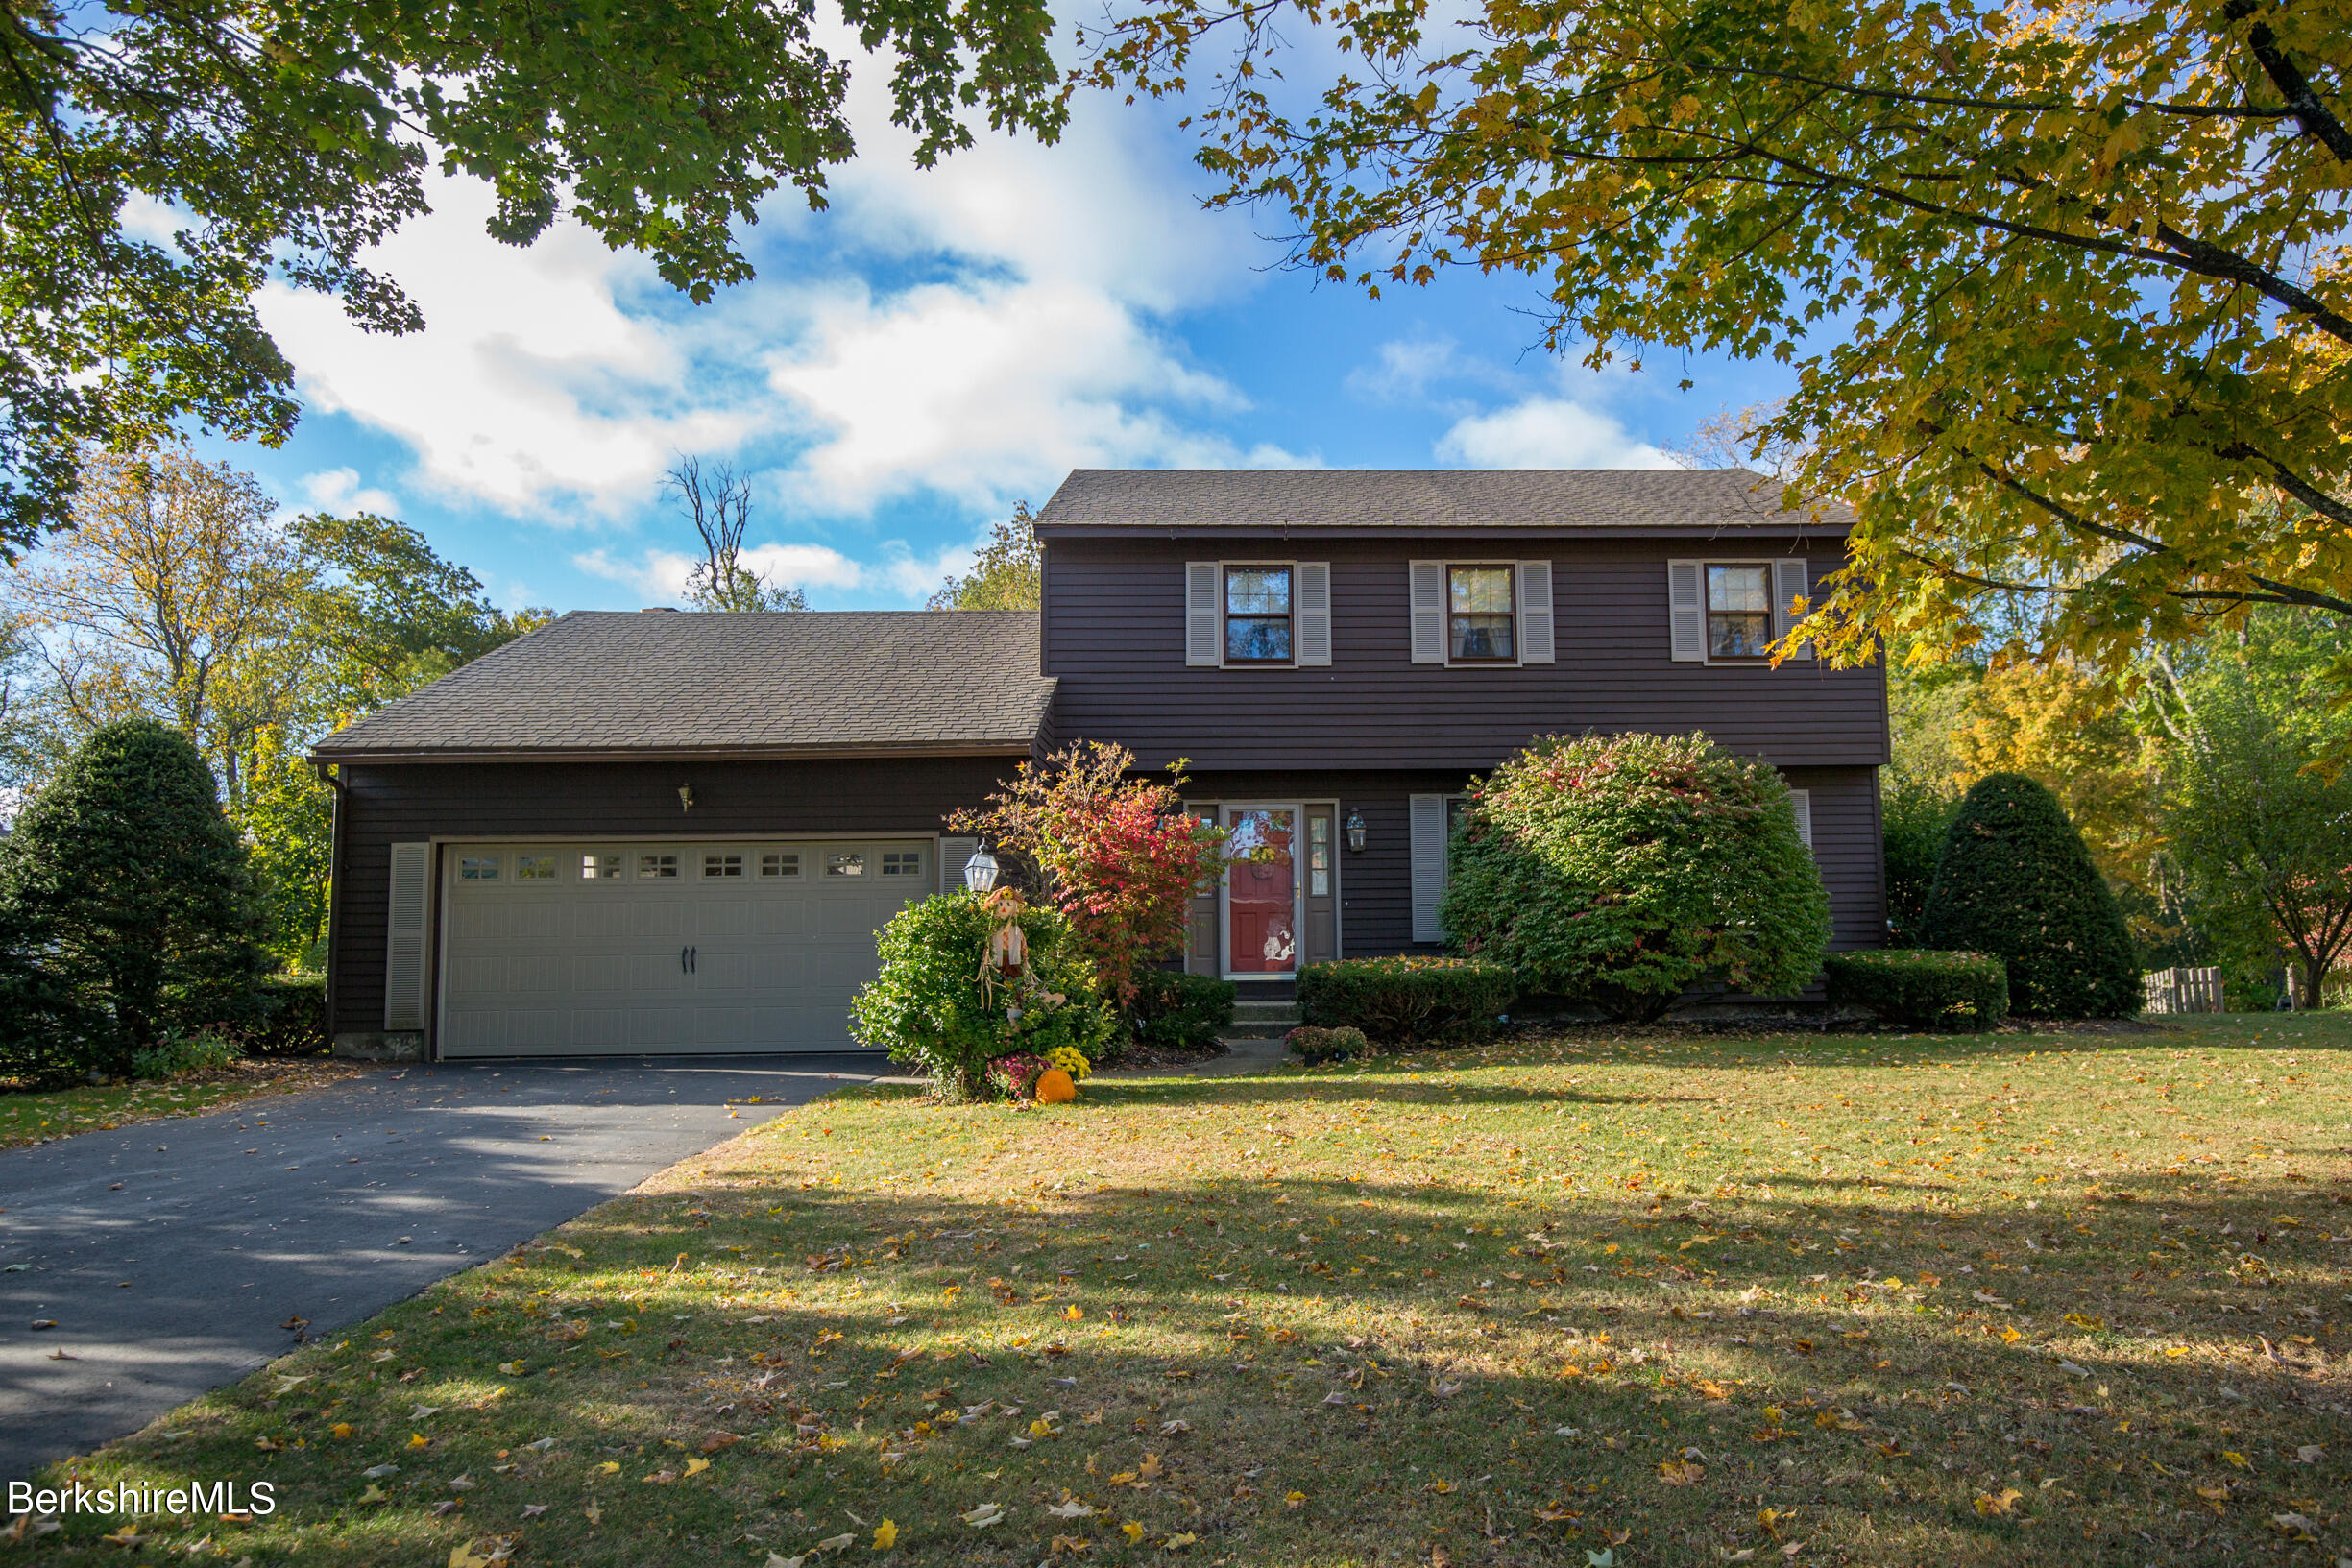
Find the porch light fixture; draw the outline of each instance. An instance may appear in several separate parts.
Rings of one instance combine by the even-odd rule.
[[[1359,811],[1351,808],[1344,824],[1348,850],[1359,853],[1365,849],[1367,826]]]
[[[992,889],[996,882],[999,871],[998,861],[983,848],[980,848],[967,860],[963,869],[963,880],[968,890],[976,894],[983,894]]]
[[[694,794],[691,783],[682,783],[677,789],[677,795],[681,803],[682,813],[690,810],[694,803]]]

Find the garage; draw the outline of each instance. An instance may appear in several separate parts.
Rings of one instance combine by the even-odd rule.
[[[440,847],[440,1054],[444,1057],[840,1050],[852,1047],[845,1025],[851,998],[877,971],[876,933],[899,908],[936,886],[938,848],[933,840],[445,844]]]

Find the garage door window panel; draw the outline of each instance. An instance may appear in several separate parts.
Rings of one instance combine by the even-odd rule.
[[[739,852],[705,853],[701,857],[701,876],[707,880],[741,880],[745,870],[745,856]]]
[[[800,855],[796,852],[764,852],[760,858],[760,875],[763,880],[798,879],[802,876]]]
[[[579,876],[582,880],[598,881],[618,881],[622,878],[625,861],[623,856],[617,854],[591,854],[581,855],[579,861]]]
[[[666,880],[677,879],[679,874],[679,856],[675,855],[642,854],[638,857],[637,878],[641,880]]]
[[[863,853],[847,852],[831,854],[826,858],[826,875],[830,878],[862,878],[866,871],[866,857]]]
[[[552,855],[520,854],[516,858],[516,880],[520,882],[552,882],[556,876],[556,857]]]
[[[497,856],[460,856],[457,878],[464,881],[488,881],[499,880],[503,857]]]
[[[885,878],[904,877],[920,878],[923,874],[923,855],[918,851],[885,852],[883,856],[882,873]]]

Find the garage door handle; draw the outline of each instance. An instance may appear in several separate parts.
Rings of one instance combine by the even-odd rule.
[[[682,946],[680,957],[682,974],[690,972],[689,965],[689,949]]]
[[[688,949],[689,958],[689,972],[698,974],[698,946]]]

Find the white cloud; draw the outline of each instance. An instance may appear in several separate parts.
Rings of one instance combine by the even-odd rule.
[[[399,501],[383,489],[363,486],[356,469],[342,467],[304,474],[298,482],[306,499],[317,510],[337,515],[348,515],[364,512],[395,517],[400,511]]]
[[[1482,468],[1586,468],[1661,469],[1675,466],[1656,446],[1634,439],[1615,418],[1565,397],[1535,396],[1500,410],[1460,418],[1435,445],[1440,461]]]
[[[1350,394],[1370,400],[1386,402],[1417,399],[1425,396],[1432,383],[1463,373],[1454,339],[1418,337],[1385,342],[1377,348],[1374,364],[1360,366],[1346,375],[1344,385]]]
[[[870,585],[877,572],[837,550],[822,545],[771,543],[742,548],[739,562],[772,586],[850,590]],[[619,558],[608,549],[600,548],[575,554],[571,562],[579,569],[636,589],[650,600],[683,603],[698,558],[679,551],[649,549],[634,559]],[[895,583],[895,562],[879,573],[883,581]]]

